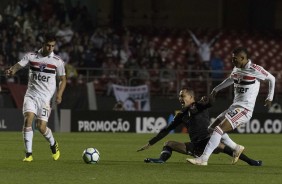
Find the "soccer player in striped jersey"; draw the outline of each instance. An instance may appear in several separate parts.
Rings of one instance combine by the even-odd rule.
[[[29,66],[29,75],[28,88],[25,95],[24,99],[23,108],[24,122],[23,129],[23,137],[26,154],[25,158],[22,160],[25,162],[29,162],[33,161],[32,150],[33,131],[32,126],[32,122],[36,117],[36,126],[40,132],[45,138],[49,142],[53,160],[58,160],[60,156],[60,153],[57,140],[56,142],[50,128],[47,127],[47,124],[49,117],[51,111],[50,102],[56,90],[56,78],[58,75],[59,81],[58,89],[56,95],[56,102],[57,104],[61,103],[64,90],[66,85],[66,81],[64,63],[53,51],[55,47],[56,41],[55,35],[49,33],[45,35],[44,42],[42,48],[36,52],[30,52],[24,55],[24,57],[17,63],[13,66],[7,70],[5,72],[8,77],[13,75],[19,70],[26,66]]]
[[[265,106],[270,107],[273,99],[275,86],[275,77],[267,71],[262,67],[251,62],[247,49],[243,47],[238,47],[233,50],[232,61],[235,66],[230,76],[226,79],[220,84],[213,89],[211,96],[215,97],[216,93],[220,90],[234,84],[234,97],[233,104],[225,111],[218,116],[214,122],[210,127],[213,131],[212,135],[203,153],[200,157],[192,159],[187,159],[187,161],[193,164],[198,165],[207,165],[209,157],[219,144],[225,133],[235,129],[241,125],[249,122],[252,116],[256,100],[259,90],[260,86],[260,82],[265,80],[269,82],[269,86],[268,95],[265,101]],[[244,148],[243,146],[239,146],[235,144],[226,144],[234,150],[233,163],[237,161]]]

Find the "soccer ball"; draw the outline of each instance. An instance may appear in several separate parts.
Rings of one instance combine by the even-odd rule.
[[[82,157],[85,163],[90,164],[94,164],[98,163],[99,159],[100,159],[100,155],[99,151],[95,148],[87,148],[83,151],[82,156]]]

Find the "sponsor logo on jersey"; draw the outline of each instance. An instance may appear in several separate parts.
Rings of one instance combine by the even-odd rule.
[[[45,69],[47,65],[45,64],[40,64],[39,67],[41,72],[45,70],[43,69]]]
[[[44,82],[49,82],[50,76],[41,75],[40,73],[36,74],[37,73],[33,73],[32,76],[33,80],[36,80]]]
[[[248,88],[247,88],[235,86],[234,88],[237,93],[245,93],[250,89]]]

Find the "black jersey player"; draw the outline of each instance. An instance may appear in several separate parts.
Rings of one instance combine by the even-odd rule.
[[[185,142],[185,143],[174,141],[169,141],[165,143],[162,151],[159,158],[146,158],[144,161],[148,163],[163,163],[171,157],[172,151],[175,151],[184,154],[190,155],[196,157],[200,156],[209,140],[210,136],[208,129],[210,124],[208,108],[212,106],[211,101],[213,99],[206,97],[202,97],[202,99],[198,101],[195,101],[195,96],[194,91],[183,87],[179,94],[179,100],[182,106],[182,110],[175,116],[173,120],[168,126],[163,129],[145,145],[136,151],[141,151],[147,149],[163,138],[168,135],[171,130],[173,130],[181,124],[184,123],[188,130],[188,133],[190,138],[190,142]],[[231,156],[233,156],[236,151],[227,146],[222,142],[214,152],[215,153],[223,152]],[[239,159],[244,161],[253,166],[261,166],[263,161],[250,159],[243,153],[239,155]],[[229,137],[227,139],[235,144]]]

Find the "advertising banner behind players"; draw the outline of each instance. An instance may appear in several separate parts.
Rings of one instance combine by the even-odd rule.
[[[124,105],[125,110],[128,111],[150,111],[150,98],[149,89],[147,85],[142,85],[133,87],[129,86],[122,86],[113,84],[113,89],[115,97],[117,101],[122,101]]]
[[[71,131],[74,132],[125,132],[148,133],[158,133],[162,129],[167,126],[171,119],[170,116],[171,116],[170,112],[133,112],[129,113],[125,111],[116,112],[112,111],[72,111],[71,116]]]
[[[168,124],[172,122],[173,116],[178,112],[133,112],[129,113],[125,111],[80,111],[72,110],[71,117],[65,120],[70,123],[71,132],[124,132],[147,133],[157,133]],[[281,114],[276,114],[264,113],[256,114],[256,112],[250,122],[234,131],[231,133],[238,133],[242,134],[246,133],[259,134],[257,133],[274,134],[282,134],[282,123]],[[182,124],[174,130],[175,133],[185,132],[187,131],[186,127]],[[218,113],[211,113],[210,118],[211,122],[213,122]],[[3,125],[8,127],[9,123],[6,120]],[[0,115],[0,128],[1,126],[1,113]]]

